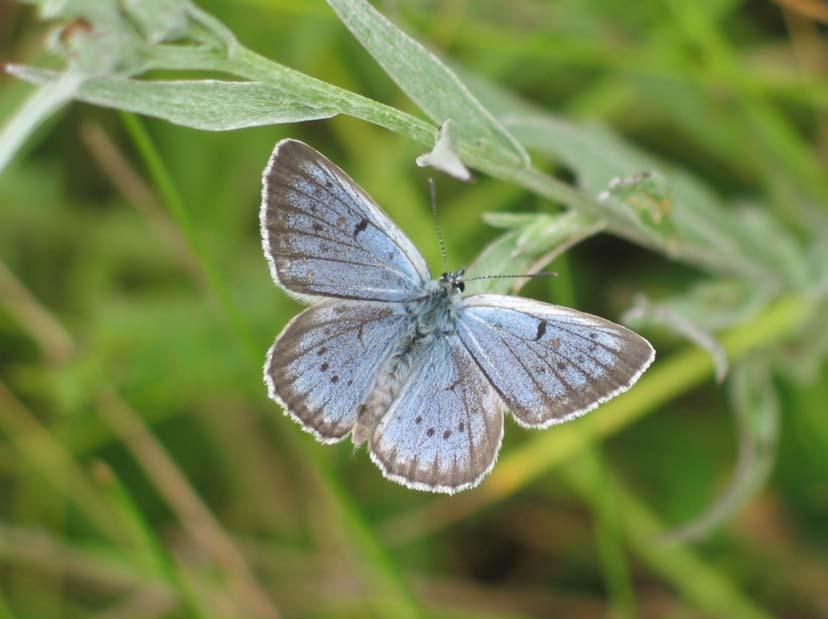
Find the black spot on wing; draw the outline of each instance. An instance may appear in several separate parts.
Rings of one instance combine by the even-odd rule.
[[[369,223],[368,219],[363,217],[355,227],[353,235],[355,240],[358,234],[366,229]]]
[[[547,323],[545,320],[541,320],[538,324],[537,331],[534,341],[539,341],[543,337],[546,332],[547,328]]]

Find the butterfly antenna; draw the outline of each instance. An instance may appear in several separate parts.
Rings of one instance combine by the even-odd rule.
[[[448,271],[448,264],[446,250],[444,240],[442,234],[438,216],[436,198],[436,185],[432,177],[428,178],[429,185],[432,211],[436,232],[439,243],[444,271]]]
[[[464,279],[465,282],[480,280],[491,279],[514,278],[524,278],[547,277],[555,277],[558,275],[556,272],[542,271],[540,272],[524,274],[484,275],[467,278]]]

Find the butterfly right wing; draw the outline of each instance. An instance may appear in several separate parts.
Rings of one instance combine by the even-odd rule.
[[[381,366],[410,326],[410,318],[401,305],[337,300],[325,300],[304,310],[287,325],[267,354],[264,376],[270,398],[282,405],[288,414],[321,442],[330,443],[344,439],[351,430],[357,418],[358,409],[371,388]]]
[[[655,353],[649,342],[631,330],[602,318],[572,309],[524,298],[481,293],[465,298],[457,320],[458,335],[480,368],[509,407],[516,421],[525,427],[540,428],[567,421],[589,411],[632,386],[654,359]]]
[[[317,151],[299,141],[286,139],[276,145],[264,173],[260,217],[263,247],[275,282],[300,297],[319,296],[391,302],[405,302],[423,296],[423,287],[430,281],[430,274],[423,258],[411,242],[363,190],[338,167]]]

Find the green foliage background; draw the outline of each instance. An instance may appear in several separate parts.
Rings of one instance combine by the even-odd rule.
[[[828,374],[824,363],[828,347],[828,92],[825,31],[805,2],[651,0],[643,3],[519,0],[385,2],[376,6],[391,22],[359,0],[218,0],[42,1],[0,4],[0,58],[16,63],[0,81],[0,303],[0,619],[35,617],[828,617]],[[449,117],[455,124],[460,156],[476,171],[473,185],[438,177],[441,218],[451,263],[494,274],[551,267],[560,278],[528,284],[522,293],[629,322],[653,341],[660,357],[633,390],[580,420],[537,434],[508,423],[501,461],[481,487],[454,497],[427,496],[384,481],[365,455],[347,444],[320,447],[267,400],[260,369],[266,348],[299,306],[271,284],[258,237],[259,174],[275,141],[287,135],[304,139],[342,166],[390,213],[438,271],[439,252],[428,207],[427,172],[413,165]]]

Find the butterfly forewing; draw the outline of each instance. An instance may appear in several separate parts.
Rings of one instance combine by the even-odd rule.
[[[452,493],[477,485],[494,465],[501,443],[503,431],[503,403],[456,336],[438,337],[416,356],[409,376],[400,393],[375,430],[370,443],[371,456],[386,476],[409,487],[430,491]]]
[[[648,341],[626,328],[601,318],[571,309],[526,299],[494,295],[475,295],[465,299],[457,323],[458,334],[476,362],[504,400],[519,423],[532,427],[544,427],[571,419],[590,410],[632,386],[654,358],[654,351]]]
[[[289,323],[269,351],[265,367],[265,378],[271,397],[282,403],[293,418],[322,442],[335,442],[346,437],[355,423],[358,408],[371,388],[380,367],[407,328],[408,318],[401,305],[337,300],[326,300],[305,310]]]
[[[262,203],[260,215],[264,249],[274,280],[292,293],[302,296],[322,296],[392,302],[404,302],[421,296],[430,276],[424,260],[413,245],[385,214],[343,171],[314,149],[296,140],[283,140],[276,145],[263,176]]]

